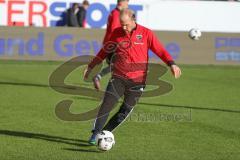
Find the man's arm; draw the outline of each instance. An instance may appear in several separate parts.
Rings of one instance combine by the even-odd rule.
[[[78,22],[80,27],[83,27],[84,26],[84,22],[86,14],[86,11],[82,8],[80,6],[77,16],[78,14]]]
[[[103,44],[105,44],[110,39],[111,35],[115,29],[119,27],[119,15],[117,15],[117,14],[113,12],[113,14],[112,12],[110,16],[109,14],[108,20],[106,32],[104,37]]]
[[[91,70],[97,65],[101,63],[107,56],[107,52],[105,52],[103,48],[98,52],[98,53],[92,60],[88,65],[89,66],[85,69],[84,74],[84,79],[87,79],[89,74],[90,74]]]
[[[69,26],[73,26],[72,19],[71,10],[69,8],[67,11],[67,17],[66,18],[68,27]]]
[[[181,70],[175,63],[171,56],[166,49],[165,49],[156,36],[152,31],[149,31],[149,38],[148,40],[149,48],[158,56],[170,67],[173,74],[175,78],[179,78],[181,75]]]
[[[115,42],[115,38],[117,37],[117,31],[115,30],[112,34],[109,41],[103,45],[102,49],[98,52],[98,53],[88,65],[87,69],[84,72],[84,79],[87,79],[89,74],[90,74],[91,71],[96,65],[101,63],[108,55],[113,53],[116,50],[117,46]]]
[[[73,11],[74,10],[69,9],[68,17],[69,19],[69,26],[76,27],[78,27],[79,26],[77,18]]]

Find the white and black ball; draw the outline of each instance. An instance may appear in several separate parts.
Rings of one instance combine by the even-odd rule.
[[[114,145],[115,144],[114,135],[109,131],[104,130],[104,131],[101,132],[97,134],[96,139],[98,149],[102,150],[103,151],[107,151],[111,149]]]
[[[194,40],[199,40],[202,35],[201,31],[198,29],[194,28],[190,30],[188,34],[191,39]]]

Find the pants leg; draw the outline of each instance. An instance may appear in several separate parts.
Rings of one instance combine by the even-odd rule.
[[[142,87],[136,87],[135,89],[129,88],[125,90],[124,97],[124,101],[119,110],[109,121],[106,125],[103,130],[107,130],[112,132],[115,129],[126,120],[128,116],[132,111],[134,107],[138,101],[142,94],[142,90],[143,91]]]
[[[102,71],[98,74],[102,77],[106,75],[111,72],[111,68],[109,64],[108,66],[101,70]]]
[[[109,114],[116,104],[118,102],[119,98],[121,98],[124,93],[125,88],[123,82],[119,79],[111,79],[108,84],[103,100],[99,110],[98,113],[97,117],[95,121],[93,132],[95,134],[101,131],[106,122],[108,118]]]

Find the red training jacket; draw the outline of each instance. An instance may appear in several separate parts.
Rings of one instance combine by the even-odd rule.
[[[158,39],[154,33],[149,29],[137,24],[136,28],[132,32],[131,34],[128,34],[120,27],[114,30],[114,31],[111,35],[110,40],[107,42],[87,67],[94,68],[98,64],[102,62],[109,54],[114,53],[113,60],[112,58],[113,66],[113,76],[117,76],[126,79],[131,80],[138,83],[145,83],[147,74],[147,69],[149,56],[148,55],[148,50],[150,49],[168,65],[175,64],[171,56],[163,46]]]
[[[120,20],[120,10],[117,8],[115,8],[110,14],[108,18],[107,27],[105,35],[103,42],[104,45],[109,39],[110,39],[111,35],[116,28],[121,27]]]

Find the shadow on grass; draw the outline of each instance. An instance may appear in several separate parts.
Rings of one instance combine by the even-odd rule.
[[[164,104],[154,103],[150,103],[138,102],[137,105],[144,105],[157,107],[172,108],[181,108],[186,109],[199,110],[212,111],[223,112],[236,113],[240,113],[240,111],[236,110],[222,109],[211,107],[199,107],[195,106],[179,105],[174,105]],[[84,97],[75,97],[77,96],[73,97],[75,99],[88,100],[95,101],[99,101],[97,100],[92,98]],[[120,103],[123,101],[119,100],[119,104]]]
[[[37,87],[46,88],[50,88],[50,85],[44,84],[31,83],[23,82],[6,82],[0,81],[0,85],[5,85],[14,86],[18,86],[33,87]],[[51,86],[54,87],[66,89],[71,89],[75,90],[76,88],[76,87],[61,85],[63,86]],[[87,83],[85,84],[81,83],[79,84],[75,84],[77,85],[92,86],[92,84],[87,84]]]
[[[34,133],[24,132],[16,131],[4,130],[0,130],[0,135],[3,135],[17,137],[25,138],[34,139],[42,140],[52,142],[66,144],[81,147],[86,147],[93,146],[88,144],[88,141],[79,139],[66,138],[64,137],[54,136],[43,134]],[[76,150],[84,152],[93,152],[92,150],[82,149],[76,149]],[[70,149],[66,149],[64,150],[69,150],[70,152]]]
[[[174,105],[164,104],[160,104],[148,103],[144,103],[140,102],[142,103],[137,103],[141,105],[157,106],[161,107],[176,108],[180,108],[189,109],[198,110],[213,111],[223,112],[236,113],[240,113],[240,111],[236,110],[232,110],[222,109],[216,108],[204,107],[188,106]]]
[[[62,149],[64,150],[76,152],[84,152],[97,153],[103,153],[101,151],[97,150],[93,150],[79,149],[65,148]]]
[[[18,82],[19,83],[13,82],[6,82],[0,81],[0,85],[4,85],[19,86],[34,87],[35,87],[50,88],[50,86],[45,84],[36,84],[32,83],[20,82],[22,83]],[[77,88],[69,86],[51,86],[53,87],[68,89],[73,89],[73,90]],[[84,84],[85,86],[87,85],[85,84]]]
[[[0,84],[1,85],[9,85],[18,86],[22,86],[37,87],[49,87],[49,85],[42,84],[38,84],[26,83],[21,83],[9,82],[5,82],[1,81]]]

